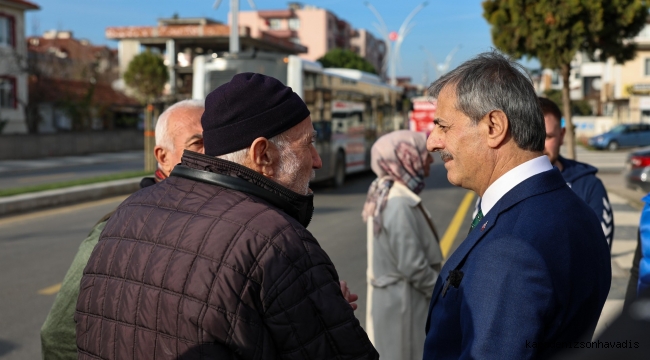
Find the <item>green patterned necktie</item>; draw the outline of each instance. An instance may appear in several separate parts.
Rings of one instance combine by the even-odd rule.
[[[471,224],[471,227],[469,232],[471,232],[482,219],[483,218],[483,214],[481,209],[480,208],[476,216],[473,220]]]

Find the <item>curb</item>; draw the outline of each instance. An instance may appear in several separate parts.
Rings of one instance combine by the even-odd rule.
[[[22,213],[35,210],[39,210],[82,202],[97,200],[109,197],[130,194],[140,189],[141,176],[136,178],[117,180],[93,184],[75,186],[61,189],[43,191],[0,198],[0,217]]]

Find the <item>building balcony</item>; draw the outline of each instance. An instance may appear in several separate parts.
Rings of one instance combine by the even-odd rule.
[[[273,30],[266,30],[262,32],[265,33],[274,37],[279,38],[285,39],[288,38],[293,38],[297,37],[297,32],[293,30],[287,29],[277,29]]]
[[[286,9],[284,10],[270,10],[258,11],[258,15],[259,17],[265,19],[280,18],[291,18],[295,17],[295,12],[291,9]]]

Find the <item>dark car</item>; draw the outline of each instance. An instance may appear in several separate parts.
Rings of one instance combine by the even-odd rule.
[[[627,187],[634,189],[639,189],[645,192],[650,192],[650,148],[645,148],[629,154],[626,163],[626,173],[625,175]]]
[[[589,139],[589,145],[599,149],[607,149],[613,151],[623,147],[631,147],[646,146],[650,145],[650,124],[622,124],[616,126],[609,131],[600,135],[595,136]]]

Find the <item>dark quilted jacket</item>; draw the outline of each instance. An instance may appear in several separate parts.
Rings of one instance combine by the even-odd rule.
[[[255,187],[259,191],[254,195],[221,185],[174,176],[156,185],[140,190],[122,203],[106,225],[85,269],[75,315],[79,359],[377,359],[378,355],[340,291],[337,273],[330,259],[311,234],[297,219],[304,211],[307,197],[295,194],[250,170],[229,162],[186,151],[181,164],[196,174],[217,173]],[[284,203],[284,209],[271,205],[279,196]]]

